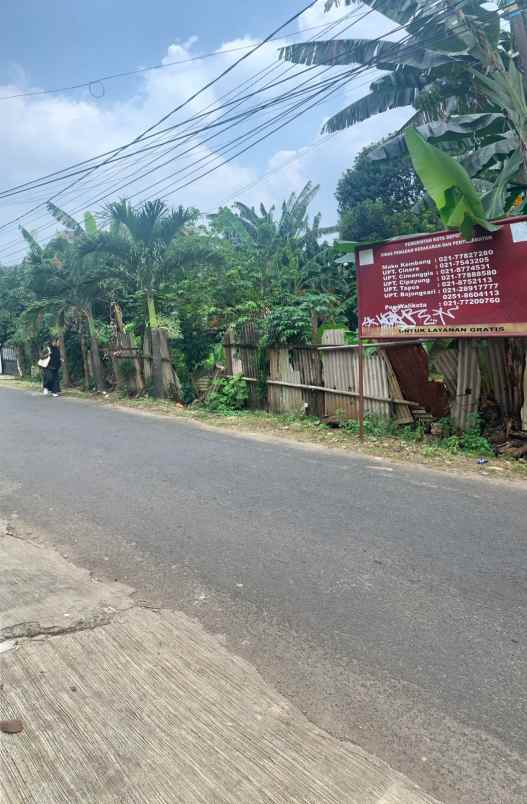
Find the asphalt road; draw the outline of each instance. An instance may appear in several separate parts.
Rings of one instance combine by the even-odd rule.
[[[0,515],[8,516],[21,533],[52,540],[63,552],[98,575],[128,581],[151,603],[178,607],[192,614],[250,661],[318,725],[378,755],[443,801],[467,804],[527,802],[527,584],[526,486],[403,467],[326,450],[232,435],[178,420],[138,415],[71,399],[51,399],[9,388],[0,388]]]

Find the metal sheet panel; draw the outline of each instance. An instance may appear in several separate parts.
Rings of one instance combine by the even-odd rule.
[[[307,385],[322,386],[323,382],[322,375],[322,362],[320,353],[317,348],[310,347],[306,348],[295,348],[290,351],[290,361],[293,369],[299,372],[301,383]],[[309,415],[314,416],[324,416],[324,391],[311,391],[303,388],[303,394],[304,412]]]
[[[345,331],[341,329],[334,329],[332,330],[326,330],[322,335],[321,341],[322,345],[345,345]]]
[[[403,398],[402,392],[396,375],[386,353],[386,350],[383,349],[378,352],[379,356],[383,359],[387,372],[389,392],[390,398],[397,399]],[[414,419],[409,406],[394,404],[392,409],[392,413],[395,423],[399,425],[412,424]]]
[[[429,380],[428,359],[426,351],[421,345],[401,344],[388,348],[386,352],[397,377],[402,393],[403,398],[418,403],[435,417],[440,418],[448,415],[449,405],[446,388],[442,383]]]
[[[320,358],[317,349],[307,348],[273,348],[268,351],[269,365],[269,379],[295,384],[320,385],[322,377]],[[268,390],[269,409],[274,412],[308,413],[310,415],[322,415],[323,409],[323,391],[314,391],[303,389],[269,385]]]
[[[18,362],[17,353],[15,348],[7,346],[2,346],[0,352],[0,374],[11,375],[16,376],[21,374]]]
[[[436,370],[443,376],[448,395],[451,400],[455,400],[457,391],[458,351],[453,349],[447,349],[437,353],[433,359],[432,367]]]
[[[345,350],[337,349],[333,350],[325,348],[321,351],[324,386],[340,390],[358,392],[358,350]],[[364,364],[364,392],[366,397],[369,395],[388,399],[390,395],[386,368],[382,357],[376,355],[365,355]],[[341,415],[345,417],[358,418],[358,400],[350,397],[342,397],[332,394],[325,394],[325,416]],[[365,398],[365,414],[389,419],[390,413],[390,403],[373,400]]]
[[[478,411],[481,383],[481,375],[479,365],[479,345],[478,341],[463,338],[458,340],[458,358],[457,391],[455,403],[452,408],[452,417],[457,427],[461,432],[471,425],[471,419]]]
[[[487,346],[488,352],[488,365],[490,372],[490,380],[494,397],[500,408],[502,415],[508,418],[513,414],[513,405],[510,381],[506,366],[506,344],[504,339],[489,339]]]

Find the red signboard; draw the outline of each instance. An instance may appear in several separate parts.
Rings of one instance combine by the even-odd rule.
[[[482,337],[513,335],[527,336],[527,217],[518,217],[501,223],[499,231],[493,234],[479,229],[471,241],[465,241],[459,233],[449,231],[392,240],[376,246],[359,248],[356,253],[359,305],[360,333],[363,338]]]

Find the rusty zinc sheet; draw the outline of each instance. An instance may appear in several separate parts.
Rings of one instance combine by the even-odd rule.
[[[299,372],[300,382],[305,385],[310,385],[319,387],[323,385],[322,364],[320,353],[317,348],[309,347],[295,348],[290,350],[290,363],[294,370]],[[324,416],[324,392],[303,389],[303,398],[304,402],[307,406],[306,411],[309,415],[318,416]]]
[[[435,417],[440,418],[448,415],[449,405],[446,388],[443,384],[429,379],[428,356],[424,348],[418,344],[403,344],[392,346],[386,349],[387,354],[397,377],[402,393],[402,398],[418,403]]]
[[[481,382],[481,374],[479,364],[479,344],[476,339],[462,338],[458,340],[458,363],[456,399],[451,411],[452,418],[460,432],[465,430],[471,425],[471,420],[478,411],[479,405]]]
[[[445,385],[447,389],[448,395],[451,400],[455,400],[457,391],[458,351],[453,349],[445,349],[437,353],[433,358],[432,367],[436,370],[443,376]]]
[[[230,352],[231,357],[232,373],[234,375],[239,374],[243,374],[243,366],[238,349],[232,346],[227,347]]]
[[[358,369],[359,357],[357,349],[331,349],[325,348],[320,351],[322,362],[322,369],[324,385],[330,388],[348,391],[358,392]],[[387,372],[383,359],[378,354],[364,356],[364,394],[388,400],[390,398]],[[348,418],[354,419],[358,418],[358,398],[325,393],[325,415],[332,417],[338,414]],[[365,398],[365,413],[374,416],[385,418],[390,418],[390,403]]]
[[[382,349],[377,353],[383,360],[386,368],[388,380],[389,394],[392,399],[402,399],[403,397],[401,389],[395,373],[387,355],[386,350]],[[415,420],[408,405],[394,404],[392,409],[392,413],[395,423],[399,425],[412,424]]]

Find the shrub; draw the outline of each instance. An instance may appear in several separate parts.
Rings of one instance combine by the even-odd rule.
[[[215,380],[205,402],[205,406],[210,410],[215,412],[228,413],[241,410],[246,406],[248,395],[248,388],[247,383],[240,374],[227,378],[220,378]]]

